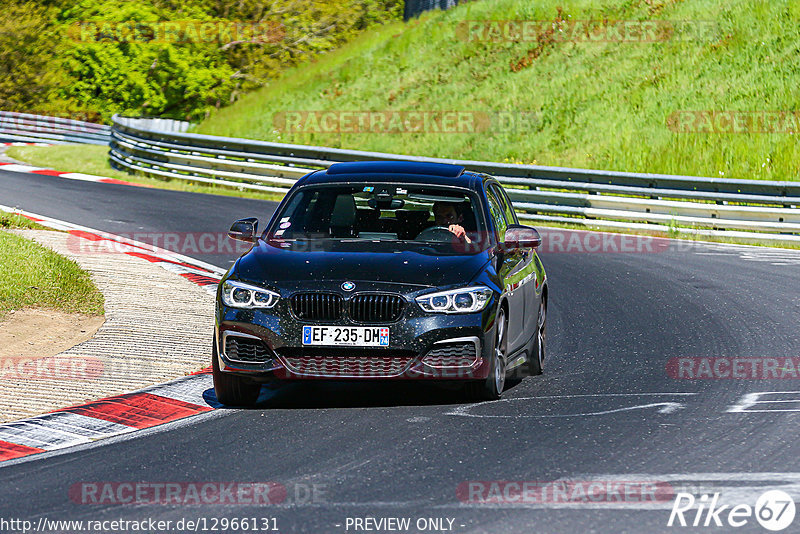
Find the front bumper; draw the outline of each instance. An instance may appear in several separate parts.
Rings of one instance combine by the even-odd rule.
[[[246,376],[257,381],[275,379],[292,380],[315,379],[413,379],[466,380],[485,379],[489,372],[489,352],[493,347],[485,341],[493,339],[496,302],[492,300],[484,311],[470,314],[430,314],[421,310],[407,293],[398,291],[407,301],[402,317],[396,322],[366,325],[343,318],[334,322],[318,322],[298,319],[292,312],[288,298],[283,298],[271,309],[241,309],[227,307],[217,299],[215,334],[220,371]],[[302,329],[303,325],[347,326],[367,326],[390,328],[389,347],[312,347],[302,345]]]

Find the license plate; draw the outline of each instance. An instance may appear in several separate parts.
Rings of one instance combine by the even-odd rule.
[[[328,326],[313,326],[303,325],[303,345],[351,346],[368,347],[389,347],[389,327],[350,327]]]

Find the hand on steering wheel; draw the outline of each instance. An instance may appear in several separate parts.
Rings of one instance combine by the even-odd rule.
[[[416,236],[415,241],[422,241],[447,242],[451,241],[454,235],[447,227],[439,226],[434,226],[423,230]]]
[[[447,242],[452,241],[453,237],[456,237],[469,243],[471,242],[463,228],[458,225],[450,225],[449,227],[439,226],[430,227],[419,233],[415,239],[417,241],[424,241]]]
[[[455,224],[451,224],[447,229],[457,237],[462,239],[468,243],[472,243],[470,239],[467,235],[465,229],[461,225]]]

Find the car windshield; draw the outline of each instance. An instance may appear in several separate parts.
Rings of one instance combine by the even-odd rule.
[[[353,185],[326,185],[303,187],[292,196],[266,233],[270,241],[323,241],[356,244],[356,248],[369,248],[369,243],[393,244],[392,248],[416,248],[422,245],[440,247],[462,244],[471,246],[458,248],[481,249],[479,236],[485,235],[483,219],[476,196],[460,189],[414,185],[375,183],[364,183]]]

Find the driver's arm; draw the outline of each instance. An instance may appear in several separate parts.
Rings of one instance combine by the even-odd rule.
[[[463,238],[467,243],[471,243],[471,240],[467,234],[462,226],[455,224],[451,224],[453,225],[449,225],[448,230],[453,233],[454,233],[456,237]]]

